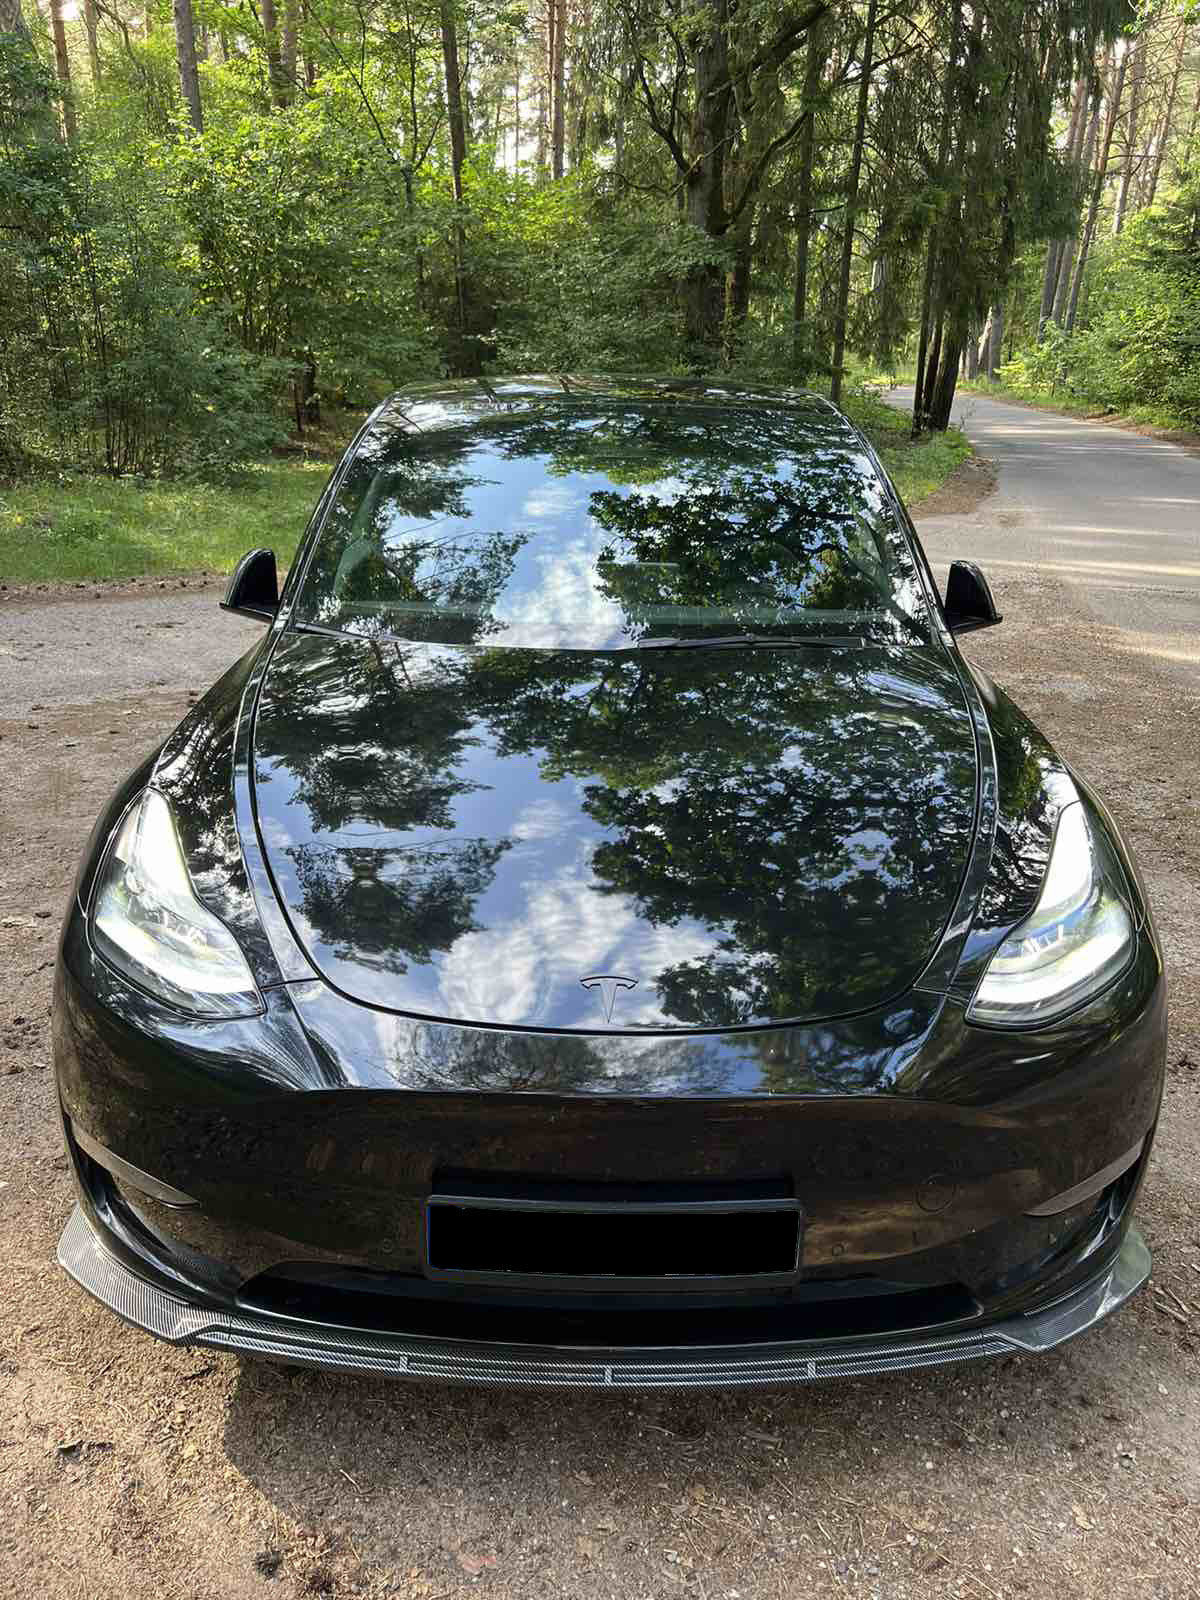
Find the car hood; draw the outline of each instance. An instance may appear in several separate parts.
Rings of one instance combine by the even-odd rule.
[[[261,841],[284,909],[318,972],[350,998],[409,1014],[481,1024],[589,1031],[714,1029],[840,1015],[871,1008],[907,990],[931,957],[952,911],[973,842],[977,759],[971,719],[955,664],[939,646],[644,651],[627,654],[450,647],[289,632],[276,645],[255,711],[253,773]]]

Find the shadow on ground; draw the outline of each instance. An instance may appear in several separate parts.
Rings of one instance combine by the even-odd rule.
[[[1042,1360],[1012,1359],[797,1390],[680,1395],[606,1395],[421,1387],[243,1362],[227,1415],[227,1458],[283,1514],[327,1541],[332,1560],[347,1559],[360,1574],[430,1583],[429,1595],[455,1592],[455,1584],[565,1595],[673,1593],[680,1584],[705,1597],[789,1593],[801,1573],[809,1594],[831,1592],[902,1593],[894,1585],[955,1576],[968,1532],[974,1561],[1017,1576],[1042,1542],[1072,1550],[1086,1532],[1073,1508],[1086,1503],[1101,1517],[1109,1486],[1131,1490],[1144,1453],[1174,1448],[1160,1436],[1148,1440],[1144,1398],[1157,1391],[1157,1360],[1131,1348],[1139,1327],[1135,1312]],[[1137,1361],[1142,1399],[1112,1377]]]

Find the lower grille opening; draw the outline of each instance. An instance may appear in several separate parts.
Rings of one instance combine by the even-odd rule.
[[[498,1293],[437,1284],[383,1272],[296,1263],[282,1265],[247,1282],[238,1299],[246,1308],[361,1329],[475,1341],[599,1348],[674,1347],[813,1340],[885,1334],[969,1320],[978,1314],[978,1303],[962,1284],[916,1287],[873,1278],[801,1282],[788,1290],[739,1293],[736,1306],[715,1294],[629,1295],[619,1299],[601,1294]]]

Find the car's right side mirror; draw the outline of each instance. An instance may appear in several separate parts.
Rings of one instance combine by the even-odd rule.
[[[221,603],[222,609],[264,621],[273,621],[279,609],[279,597],[276,558],[272,549],[258,548],[247,553],[238,563],[229,581],[225,596]]]
[[[993,625],[1002,621],[986,578],[977,565],[966,561],[954,561],[950,566],[947,584],[945,603],[946,618],[951,631],[957,634]]]

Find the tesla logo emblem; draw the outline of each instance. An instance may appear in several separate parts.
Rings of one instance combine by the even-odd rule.
[[[603,1008],[606,1022],[611,1022],[618,990],[630,990],[637,986],[637,979],[613,975],[594,975],[580,979],[581,985],[586,989],[596,992]]]

